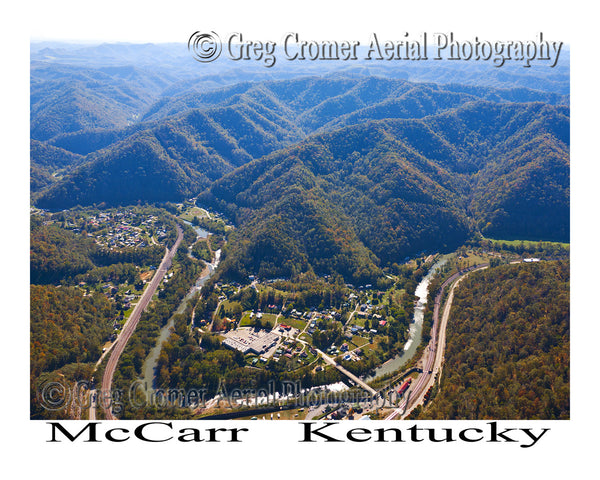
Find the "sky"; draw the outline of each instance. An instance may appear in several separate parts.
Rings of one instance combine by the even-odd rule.
[[[373,30],[382,35],[418,31],[459,31],[468,34],[477,34],[495,39],[529,37],[541,28],[550,35],[565,34],[572,24],[570,11],[565,11],[564,2],[553,1],[533,2],[509,0],[494,3],[468,0],[412,2],[375,0],[363,1],[348,0],[344,1],[304,0],[300,2],[288,2],[268,0],[246,1],[233,0],[225,1],[138,1],[108,0],[93,3],[71,0],[44,1],[34,0],[31,4],[33,13],[27,19],[31,39],[56,39],[76,41],[169,42],[186,42],[192,32],[199,30],[213,30],[219,32],[243,32],[254,38],[275,40],[288,31],[298,32],[314,40],[337,39],[341,38],[366,39]]]

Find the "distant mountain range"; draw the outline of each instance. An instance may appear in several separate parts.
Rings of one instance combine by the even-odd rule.
[[[256,74],[245,71],[245,81],[236,81],[229,68],[211,69],[212,78],[194,78],[188,65],[180,76],[164,65],[111,65],[106,58],[133,56],[132,46],[104,46],[95,65],[91,48],[84,49],[90,67],[74,61],[83,54],[78,49],[32,48],[31,99],[31,185],[33,201],[42,208],[59,209],[80,205],[110,205],[179,200],[200,194],[199,202],[220,209],[238,225],[224,253],[223,269],[231,275],[289,276],[299,272],[338,273],[357,282],[377,277],[381,267],[421,251],[453,249],[476,232],[499,237],[569,241],[569,94],[564,89],[564,71],[528,76],[529,84],[547,88],[524,88],[509,68],[502,88],[473,80],[482,72],[475,66],[464,84],[416,82],[398,78],[400,70],[391,68],[393,78],[353,72],[341,64],[324,75],[278,79],[298,72],[278,70],[266,81],[264,69]],[[421,65],[413,70],[422,76],[429,71]],[[159,58],[168,63],[167,46]],[[145,45],[145,57],[147,62],[152,48]],[[442,68],[439,75],[447,79],[449,73]]]

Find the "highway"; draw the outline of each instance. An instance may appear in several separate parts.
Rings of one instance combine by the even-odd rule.
[[[426,392],[435,380],[436,373],[441,367],[445,342],[445,329],[452,302],[454,289],[460,279],[472,271],[487,268],[487,264],[481,264],[472,266],[454,274],[441,284],[440,290],[435,299],[433,314],[433,323],[431,331],[431,339],[423,354],[423,365],[422,372],[414,383],[410,389],[410,396],[402,401],[398,407],[385,418],[385,420],[391,420],[395,418],[400,414],[403,418],[410,414],[410,410],[422,402]],[[446,302],[444,310],[443,321],[440,323],[439,314],[441,301],[445,288],[453,283],[450,294]],[[440,332],[440,340],[438,343],[438,333]],[[407,399],[410,403],[407,407]]]
[[[104,410],[106,419],[113,420],[117,418],[113,415],[111,400],[112,396],[111,387],[114,373],[120,357],[129,339],[133,333],[138,323],[142,313],[147,307],[157,289],[171,265],[174,256],[183,238],[183,229],[177,224],[177,238],[172,248],[167,250],[163,258],[150,283],[146,288],[141,297],[123,328],[118,338],[113,345],[112,351],[104,372],[102,383],[102,389],[99,395],[99,403]]]

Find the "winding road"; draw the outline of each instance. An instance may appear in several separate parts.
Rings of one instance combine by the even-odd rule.
[[[114,374],[119,359],[129,339],[133,333],[138,323],[142,313],[147,307],[166,273],[170,267],[175,254],[183,238],[183,229],[177,224],[177,238],[172,248],[167,250],[163,258],[150,283],[146,288],[126,323],[125,324],[121,333],[113,345],[112,351],[104,372],[102,383],[102,389],[99,395],[99,403],[104,410],[106,419],[112,420],[116,419],[112,411],[112,394],[111,387]]]

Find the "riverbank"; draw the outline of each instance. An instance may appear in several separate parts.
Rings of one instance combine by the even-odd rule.
[[[185,297],[183,298],[178,307],[165,326],[161,329],[155,345],[146,358],[142,367],[143,377],[142,381],[147,387],[150,390],[154,388],[155,371],[163,343],[168,339],[171,334],[171,329],[174,325],[174,315],[184,313],[189,301],[193,298],[196,293],[200,291],[205,282],[213,275],[219,263],[221,250],[220,249],[215,252],[215,256],[212,263],[206,263],[200,275]]]
[[[387,375],[393,374],[406,365],[414,357],[417,352],[422,340],[422,333],[424,316],[427,300],[430,282],[437,271],[448,261],[449,255],[444,255],[432,266],[427,274],[416,287],[415,291],[415,295],[418,299],[415,309],[412,322],[409,327],[409,338],[404,347],[404,352],[394,357],[375,369],[374,374],[367,376],[362,379],[366,382],[370,382]]]

